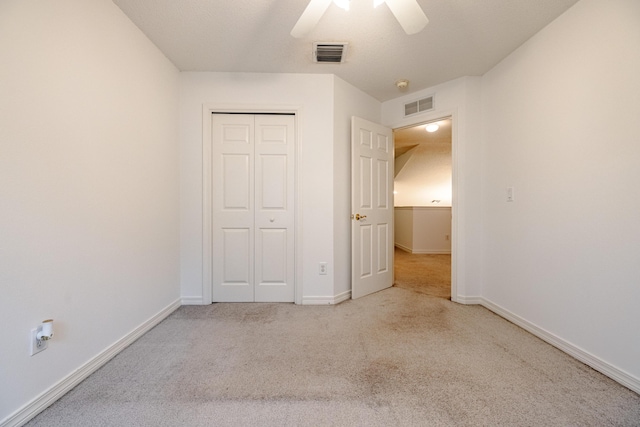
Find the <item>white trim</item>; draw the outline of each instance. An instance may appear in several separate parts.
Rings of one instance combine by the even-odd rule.
[[[452,204],[451,208],[452,214],[451,227],[451,289],[452,301],[458,301],[466,298],[458,294],[458,288],[467,289],[464,285],[464,235],[460,231],[459,222],[460,224],[459,212],[463,212],[464,197],[462,184],[460,185],[462,173],[460,169],[462,165],[462,147],[458,139],[458,125],[460,120],[460,116],[457,108],[437,111],[435,109],[405,117],[394,125],[390,126],[395,130],[413,126],[424,123],[436,121],[447,117],[451,117],[452,123]]]
[[[306,296],[302,298],[302,305],[333,305],[338,304],[342,302],[351,298],[351,290],[349,290],[334,296]]]
[[[412,253],[412,252],[411,248],[404,245],[398,243],[394,243],[394,246],[398,248],[399,249],[403,250],[403,251],[408,253]]]
[[[411,254],[450,254],[453,253],[449,250],[413,250],[410,248],[404,245],[395,242],[394,246],[402,250]]]
[[[302,209],[303,183],[303,175],[301,166],[302,152],[302,143],[301,133],[303,117],[303,107],[299,106],[294,108],[296,116],[295,137],[296,142],[294,155],[295,167],[294,166],[296,179],[294,191],[295,215],[295,251],[294,255],[295,271],[295,294],[294,298],[295,304],[301,305],[303,302],[303,223]]]
[[[67,376],[55,384],[18,410],[0,422],[0,427],[18,426],[23,425],[49,406],[105,364],[128,346],[163,320],[181,306],[180,299],[178,299],[147,320]]]
[[[478,297],[481,301],[481,305],[498,315],[513,323],[583,363],[591,367],[624,386],[637,393],[640,393],[640,379],[616,367],[579,347],[517,315],[502,307],[482,297]]]
[[[461,304],[468,305],[482,305],[483,301],[483,298],[479,296],[461,296],[459,295],[454,298],[453,295],[451,299],[454,302]]]
[[[394,209],[397,210],[412,210],[410,211],[417,210],[450,210],[452,206],[395,206]]]
[[[206,305],[204,301],[202,296],[182,296],[181,299],[181,304],[184,305]]]
[[[295,130],[296,134],[295,143],[294,166],[296,179],[294,193],[295,212],[294,217],[295,249],[294,247],[295,291],[294,300],[296,304],[302,304],[302,277],[303,257],[301,251],[303,247],[302,234],[302,211],[301,206],[302,184],[300,167],[301,151],[301,142],[300,133],[303,107],[299,106],[279,105],[229,104],[210,104],[204,103],[202,109],[202,134],[203,138],[202,145],[202,174],[203,182],[202,207],[203,211],[202,242],[202,304],[212,303],[212,229],[212,202],[211,198],[212,190],[211,186],[212,166],[211,125],[211,113],[244,113],[248,114],[273,113],[295,114]]]
[[[202,207],[203,211],[202,222],[202,292],[202,297],[203,303],[212,303],[212,297],[212,197],[212,147],[211,141],[212,137],[212,122],[211,115],[214,109],[205,104],[203,107],[203,118],[202,122],[203,130],[202,159]]]
[[[347,290],[349,291],[345,291],[339,294],[334,297],[334,304],[337,304],[347,300],[351,298],[351,290]]]

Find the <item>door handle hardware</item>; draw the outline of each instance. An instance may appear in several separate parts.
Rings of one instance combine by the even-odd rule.
[[[355,217],[352,215],[352,218],[354,218],[357,220],[364,219],[366,218],[366,215],[355,214]]]

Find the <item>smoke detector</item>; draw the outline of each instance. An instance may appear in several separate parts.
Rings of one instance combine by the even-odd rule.
[[[409,81],[405,79],[402,79],[395,82],[396,86],[399,90],[403,90],[407,89],[408,85],[409,85]]]

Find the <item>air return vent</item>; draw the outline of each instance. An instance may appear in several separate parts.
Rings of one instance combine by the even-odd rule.
[[[313,45],[313,54],[314,62],[323,63],[340,63],[344,62],[347,47],[347,43],[339,42],[315,42]]]
[[[405,104],[404,109],[404,116],[407,116],[426,111],[434,109],[434,95],[429,97],[425,98]]]

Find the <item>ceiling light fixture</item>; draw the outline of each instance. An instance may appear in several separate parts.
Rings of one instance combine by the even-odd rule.
[[[350,0],[333,0],[336,5],[341,8],[345,10],[345,11],[349,11],[350,7]]]
[[[428,124],[425,128],[426,131],[431,133],[436,131],[439,129],[439,125],[435,123],[431,123],[433,124]]]
[[[350,7],[350,1],[352,0],[333,0],[334,4],[343,9],[347,11],[349,11]],[[386,0],[373,0],[373,7],[376,8],[386,2],[384,1]]]

